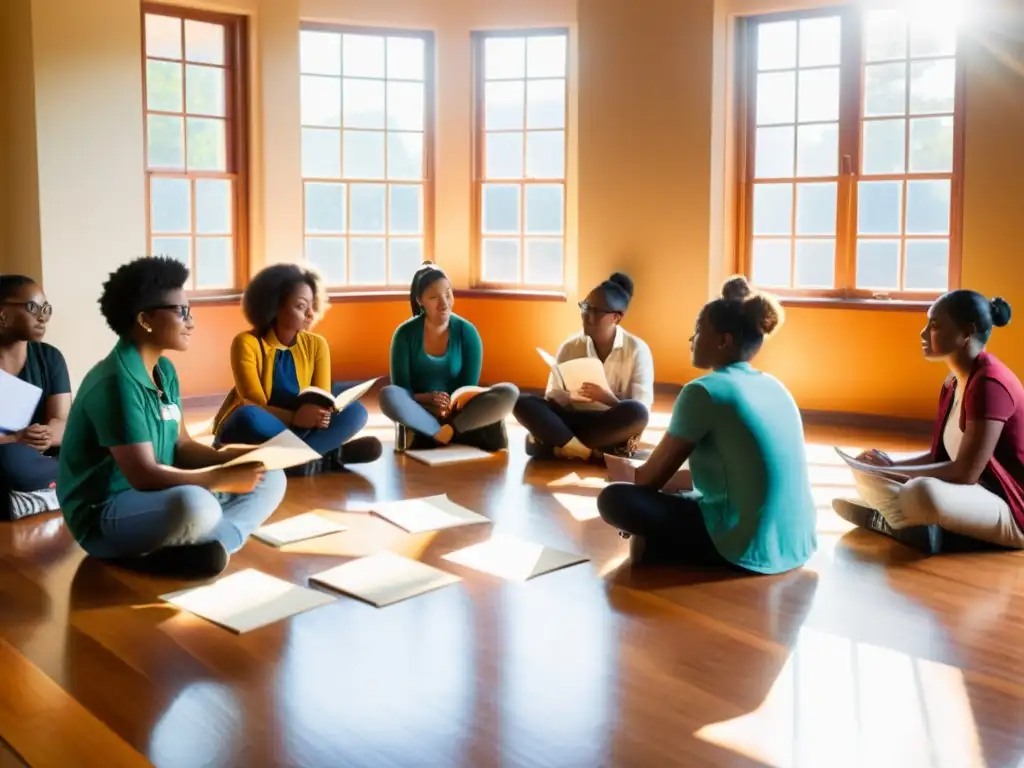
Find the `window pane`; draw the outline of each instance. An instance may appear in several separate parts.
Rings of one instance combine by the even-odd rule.
[[[152,233],[189,233],[191,229],[191,192],[189,179],[174,179],[154,177],[150,181],[150,228]]]
[[[564,178],[566,174],[565,167],[565,134],[561,131],[544,131],[538,132],[532,131],[527,133],[526,146],[526,177],[531,178]]]
[[[514,38],[492,37],[486,39],[484,43],[485,71],[485,79],[502,79],[523,78],[525,74],[525,61],[526,47],[524,38]]]
[[[153,169],[183,169],[185,164],[184,149],[183,118],[155,115],[148,115],[147,120],[147,158],[148,166]]]
[[[839,120],[839,68],[831,69],[800,71],[799,76],[799,122],[822,122]]]
[[[483,241],[483,262],[482,266],[483,278],[484,282],[514,283],[519,281],[519,255],[520,241],[516,239],[485,239]]]
[[[796,66],[797,40],[797,26],[795,21],[776,22],[758,25],[758,66],[759,70],[792,68]]]
[[[186,65],[186,110],[190,113],[217,116],[226,116],[225,107],[226,91],[224,69],[214,67],[191,65]]]
[[[147,56],[174,59],[182,59],[182,28],[180,19],[172,17],[154,14],[145,14],[145,52]]]
[[[914,119],[910,121],[910,171],[914,173],[941,172],[951,172],[953,168],[953,143],[954,133],[953,116],[947,117]]]
[[[225,30],[222,25],[185,19],[184,26],[186,60],[192,62],[220,65],[225,65]]]
[[[421,131],[424,127],[424,85],[419,83],[395,82],[388,82],[387,87],[387,127],[391,129]]]
[[[146,87],[147,109],[156,111],[181,112],[183,92],[181,65],[176,63],[148,60],[146,64]]]
[[[307,178],[341,178],[341,131],[330,129],[324,129],[302,128],[302,175]]]
[[[792,177],[794,170],[794,134],[795,128],[790,125],[780,127],[761,127],[756,129],[755,168],[755,178],[787,178]]]
[[[895,115],[900,117],[906,113],[906,66],[902,63],[892,64],[870,65],[865,67],[864,98],[864,114],[868,117]]]
[[[875,61],[905,58],[906,54],[907,26],[906,17],[902,12],[894,10],[872,10],[865,14],[864,28],[865,48],[866,60]]]
[[[804,67],[834,65],[840,64],[841,36],[841,22],[839,17],[827,17],[800,20],[799,35],[799,66]]]
[[[524,169],[524,137],[522,133],[515,132],[511,133],[487,133],[485,140],[485,177],[489,179],[518,179],[523,177]]]
[[[542,185],[536,184],[527,186],[525,190],[526,200],[525,233],[532,235],[559,235],[563,233],[564,203],[563,185]]]
[[[795,287],[807,289],[831,289],[835,287],[835,240],[797,240],[795,244]]]
[[[196,219],[195,230],[196,234],[227,235],[232,233],[232,182],[227,179],[195,179],[195,215]]]
[[[527,115],[526,122],[527,128],[535,129],[554,128],[564,128],[566,120],[566,87],[564,78],[556,80],[532,80],[527,82],[526,99],[526,107]]]
[[[758,235],[787,235],[792,233],[793,192],[793,184],[760,184],[754,186],[754,199],[753,234]]]
[[[354,238],[349,241],[350,270],[349,281],[351,285],[381,285],[386,284],[386,239],[372,239]]]
[[[901,234],[902,182],[858,182],[858,231],[863,234]]]
[[[191,243],[192,241],[190,237],[156,237],[151,240],[150,256],[163,256],[175,259],[186,265],[191,269]]]
[[[352,77],[361,77],[384,78],[385,74],[385,42],[383,36],[355,34],[344,34],[342,41],[343,67],[343,74]],[[355,262],[353,253],[353,267]]]
[[[190,118],[186,118],[188,169],[194,171],[208,171],[225,172],[227,168],[226,126],[225,120],[207,118]]]
[[[335,78],[331,78],[303,75],[301,79],[301,121],[303,126],[330,127],[341,127],[341,94],[340,81]]]
[[[194,284],[197,289],[227,287],[232,285],[233,264],[232,239],[228,237],[215,237],[213,238],[197,238],[195,245],[196,251],[196,264],[194,278]]]
[[[525,83],[521,82],[503,82],[487,83],[485,87],[485,130],[505,130],[509,129],[520,130],[524,127],[525,93]]]
[[[397,133],[387,132],[387,174],[389,179],[398,180],[421,180],[424,174],[423,163],[423,149],[424,141],[422,133]]]
[[[517,234],[520,230],[520,187],[516,185],[498,185],[486,184],[483,188],[483,213],[482,231],[487,234]]]
[[[385,179],[385,136],[384,132],[345,130],[344,135],[343,165],[345,177],[351,179]]]
[[[890,291],[899,290],[899,281],[900,241],[860,240],[857,246],[857,288]]]
[[[863,127],[862,162],[864,174],[903,174],[905,167],[906,121],[902,119],[894,120],[864,121]]]
[[[823,183],[797,184],[797,206],[796,229],[798,235],[834,235],[836,230],[837,182]]]
[[[910,52],[912,57],[939,56],[952,56],[956,54],[957,46],[957,25],[955,20],[945,17],[941,14],[935,14],[935,18],[915,18],[910,29]]]
[[[305,187],[305,232],[315,234],[337,234],[344,233],[346,228],[346,188],[345,184],[312,183],[306,182]]]
[[[904,289],[910,291],[944,291],[948,289],[949,244],[948,240],[906,240],[906,259],[904,281]]]
[[[389,241],[390,263],[389,283],[407,286],[411,281],[414,274],[424,260],[423,240],[417,239],[393,239]]]
[[[951,184],[949,180],[929,180],[927,181],[909,181],[907,191],[906,230],[908,234],[948,234],[950,226]]]
[[[386,45],[387,53],[387,77],[390,78],[421,81],[425,79],[425,44],[423,39],[415,37],[388,37]]]
[[[390,185],[389,233],[393,234],[423,234],[423,210],[422,187],[417,185]]]
[[[381,129],[385,127],[385,83],[381,81],[374,81],[347,79],[343,80],[343,104],[344,126],[348,128],[370,128]]]
[[[795,123],[796,99],[796,76],[794,72],[759,74],[757,81],[757,125],[782,124]]]
[[[567,51],[567,37],[563,35],[537,36],[527,38],[527,76],[531,78],[556,77],[562,77],[566,74]]]
[[[532,285],[559,286],[563,284],[563,242],[559,239],[526,239],[525,248],[524,282]]]
[[[302,30],[300,34],[300,69],[303,74],[315,74],[341,76],[341,37],[338,33]]]
[[[755,239],[753,243],[752,264],[752,280],[757,286],[772,287],[789,287],[791,270],[790,257],[791,242],[787,240],[769,240]]]
[[[350,232],[361,234],[385,234],[385,226],[386,187],[382,184],[353,184],[349,186],[350,204]],[[350,255],[354,259],[354,251]]]
[[[815,176],[835,176],[838,172],[838,123],[827,125],[817,125],[799,126],[797,130],[797,175],[802,177]]]
[[[911,79],[910,92],[910,110],[912,114],[921,114],[951,112],[954,110],[956,75],[955,59],[941,59],[921,62],[912,62],[910,66]]]
[[[346,241],[342,238],[306,238],[305,251],[306,260],[320,271],[328,285],[344,285],[346,281]]]

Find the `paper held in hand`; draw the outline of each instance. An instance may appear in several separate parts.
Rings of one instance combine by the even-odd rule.
[[[901,473],[895,468],[889,466],[879,465],[861,461],[843,451],[838,447],[833,448],[843,461],[852,469],[858,471],[889,478],[901,482],[905,482],[910,477]]]
[[[635,483],[635,469],[644,462],[606,454],[604,458],[611,482],[620,482]],[[665,493],[678,493],[693,490],[692,478],[687,461],[684,463],[660,490]]]
[[[311,448],[290,430],[286,430],[248,452],[224,463],[219,467],[227,467],[257,463],[263,464],[268,471],[282,469],[288,469],[321,458],[320,454]],[[211,467],[193,471],[206,471],[217,467]]]
[[[0,371],[0,434],[17,432],[30,426],[33,416],[42,396],[42,389],[4,371]]]
[[[307,387],[298,394],[298,401],[304,404],[310,404],[325,408],[331,408],[339,412],[352,403],[360,399],[370,390],[380,377],[376,377],[370,380],[344,390],[335,397],[331,393],[317,387]]]
[[[558,362],[555,358],[540,348],[536,348],[538,353],[551,370],[557,387],[569,393],[572,400],[578,403],[586,403],[593,402],[580,396],[579,391],[585,383],[597,384],[607,390],[611,390],[605,371],[603,363],[597,358],[588,357],[578,358],[562,362]]]

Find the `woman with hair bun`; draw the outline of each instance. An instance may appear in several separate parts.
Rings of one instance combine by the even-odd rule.
[[[1001,298],[988,299],[972,290],[954,290],[938,298],[928,310],[928,322],[920,334],[924,358],[945,363],[951,372],[942,386],[930,450],[920,456],[896,462],[879,450],[869,450],[856,457],[862,462],[883,468],[884,474],[855,469],[854,475],[860,500],[835,499],[832,507],[844,519],[930,553],[941,552],[943,531],[1000,547],[1024,549],[1024,388],[1015,373],[985,349],[994,327],[1007,326],[1011,317],[1010,305]]]
[[[773,297],[752,290],[744,277],[733,277],[725,283],[721,297],[703,306],[690,342],[694,367],[711,372],[686,384],[677,398],[666,434],[645,463],[635,469],[632,483],[613,483],[604,489],[597,500],[600,515],[629,538],[631,561],[671,559],[699,565],[729,565],[757,573],[778,573],[801,566],[816,549],[816,514],[808,476],[802,422],[795,402],[782,383],[750,365],[766,338],[773,334],[783,321],[782,309]],[[677,495],[661,491],[688,459],[695,492]]]
[[[571,393],[561,389],[553,374],[549,378],[544,397],[521,395],[513,412],[518,420],[527,430],[526,451],[529,456],[587,459],[607,453],[630,457],[647,424],[654,397],[654,372],[652,355],[646,342],[621,328],[621,324],[633,296],[633,281],[624,273],[615,273],[589,293],[585,300],[579,303],[582,319],[582,331],[565,341],[557,351],[556,358],[559,363],[586,357],[598,358],[603,364],[610,391],[594,383],[585,384],[579,393]]]

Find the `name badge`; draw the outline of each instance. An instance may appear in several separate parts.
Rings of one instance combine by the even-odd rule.
[[[173,404],[161,405],[160,410],[160,416],[163,421],[169,421],[180,422],[181,415],[180,410],[177,405],[172,403]]]

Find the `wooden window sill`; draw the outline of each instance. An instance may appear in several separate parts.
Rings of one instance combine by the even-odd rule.
[[[785,307],[870,310],[875,311],[896,311],[920,313],[927,311],[935,300],[877,299],[778,296],[778,300]]]
[[[567,302],[567,294],[561,291],[550,291],[538,290],[476,287],[468,289],[455,289],[455,296],[461,298],[487,298],[517,300],[563,302]]]

